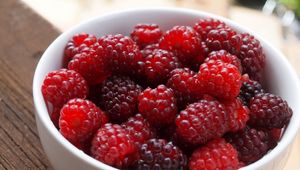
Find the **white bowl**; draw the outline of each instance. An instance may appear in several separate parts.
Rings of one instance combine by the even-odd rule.
[[[133,9],[109,14],[94,18],[76,26],[60,35],[48,48],[43,55],[38,64],[35,73],[33,83],[33,91],[34,103],[36,111],[36,120],[40,138],[45,151],[52,165],[55,169],[64,170],[68,169],[77,170],[85,169],[94,170],[104,169],[109,170],[116,169],[96,160],[79,150],[66,140],[59,132],[52,123],[48,115],[48,111],[41,92],[41,85],[46,74],[51,71],[61,68],[62,64],[63,51],[67,42],[74,34],[84,32],[93,34],[97,36],[120,33],[125,35],[129,34],[135,24],[140,23],[157,23],[164,31],[176,25],[192,25],[200,18],[205,18],[212,17],[223,21],[237,30],[241,32],[248,32],[253,35],[261,41],[266,56],[266,61],[265,78],[267,87],[269,91],[282,97],[287,100],[294,112],[290,122],[281,140],[276,147],[261,159],[252,164],[241,169],[246,170],[255,170],[282,169],[288,157],[291,147],[300,125],[300,106],[298,102],[300,101],[300,88],[297,75],[294,70],[283,55],[262,38],[253,32],[225,18],[206,13],[193,10],[173,8],[146,8],[144,9]]]

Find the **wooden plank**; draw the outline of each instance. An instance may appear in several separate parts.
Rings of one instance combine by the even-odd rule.
[[[32,80],[34,69],[40,57],[45,49],[59,33],[47,22],[23,4],[17,0],[12,0],[8,1],[0,1],[0,21],[1,25],[0,34],[1,39],[0,44],[0,66],[1,70],[0,75],[0,159],[0,169],[52,169],[44,153],[40,143],[35,123],[32,95]]]

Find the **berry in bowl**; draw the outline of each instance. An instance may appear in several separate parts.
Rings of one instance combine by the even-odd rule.
[[[300,118],[298,112],[300,108],[297,104],[300,95],[299,82],[293,69],[279,52],[254,33],[231,21],[214,15],[191,10],[172,8],[155,8],[132,10],[108,14],[83,23],[64,33],[55,40],[44,53],[36,69],[33,85],[33,93],[39,134],[45,151],[54,168],[59,169],[191,169],[282,169],[287,158],[290,148],[299,128]]]

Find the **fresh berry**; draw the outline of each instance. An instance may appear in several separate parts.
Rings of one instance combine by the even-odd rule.
[[[196,71],[200,70],[199,69],[199,67],[204,61],[207,57],[209,53],[209,50],[205,42],[203,40],[200,45],[201,47],[200,53],[196,56],[194,61],[191,66],[192,69]]]
[[[201,41],[200,37],[196,31],[192,28],[187,26],[176,26],[166,32],[162,37],[159,43],[159,47],[162,49],[168,50],[174,52],[177,56],[180,61],[184,64],[192,64],[196,57],[200,54],[201,50],[201,46],[200,45]]]
[[[262,47],[259,41],[253,36],[246,33],[241,35],[242,37],[242,43],[239,54],[237,56],[240,58],[244,73],[245,73],[249,74],[250,78],[256,80],[260,80],[261,76],[261,73],[265,65],[265,56],[263,52]]]
[[[243,75],[242,78],[242,85],[240,91],[239,98],[241,98],[244,104],[244,105],[249,106],[250,99],[256,95],[256,94],[260,93],[264,93],[264,89],[263,89],[261,84],[257,81],[249,79],[248,75]]]
[[[103,56],[94,50],[90,50],[90,52],[86,52],[80,53],[75,55],[72,60],[68,63],[68,69],[77,71],[77,72],[81,74],[90,85],[98,84],[102,82],[109,76],[110,76],[110,72],[109,69],[104,61]]]
[[[221,21],[216,19],[209,18],[207,19],[201,19],[197,22],[196,23],[193,28],[198,32],[202,39],[203,40],[205,40],[207,37],[207,35],[211,30],[216,29],[224,28],[228,27],[225,23]]]
[[[157,43],[161,37],[162,36],[162,32],[159,27],[158,25],[154,24],[138,24],[133,28],[135,29],[131,32],[131,36],[134,41],[141,47],[141,49],[147,45]]]
[[[61,70],[57,70],[49,72],[46,76],[43,83],[42,88],[42,92],[45,99],[47,101],[51,103],[55,106],[60,107],[64,104],[69,100],[73,98],[86,98],[88,93],[88,87],[87,83],[83,77],[78,73],[74,70],[60,69]]]
[[[145,74],[147,78],[148,82],[150,82],[150,84],[156,85],[167,82],[168,77],[169,73],[173,70],[180,67],[181,65],[176,56],[171,52],[164,50],[158,49],[153,51],[153,53],[146,56],[145,61]]]
[[[112,122],[115,122],[120,123],[126,120],[137,112],[137,105],[138,97],[142,90],[142,88],[137,84],[129,78],[127,77],[112,76],[104,82],[101,89],[101,93],[102,95],[100,104],[108,114],[109,117]]]
[[[228,114],[229,119],[228,123],[229,131],[234,132],[244,129],[246,126],[246,124],[249,119],[249,109],[245,106],[243,105],[242,101],[238,98],[231,100],[225,100],[221,102],[224,106],[225,109]]]
[[[130,136],[132,140],[138,147],[142,144],[146,142],[148,140],[155,137],[155,130],[151,127],[149,123],[141,114],[138,114],[133,117],[130,117],[126,122],[122,124],[122,127],[127,131]]]
[[[238,68],[231,64],[225,63],[223,61],[219,60],[209,60],[201,65],[197,77],[200,83],[200,88],[202,92],[218,98],[227,99],[233,99],[238,96],[240,90],[241,84],[241,75],[238,69]]]
[[[249,110],[250,108],[250,117],[249,124],[255,127],[274,128],[281,128],[288,124],[289,121],[292,115],[292,111],[290,107],[288,106],[287,102],[280,97],[273,94],[267,93],[260,93],[256,95],[250,100]]]
[[[138,98],[139,103],[138,108],[140,113],[148,120],[150,124],[156,127],[161,127],[166,126],[172,123],[174,120],[176,116],[177,112],[176,101],[173,90],[163,85],[159,85],[158,87],[154,89],[148,88],[143,91]]]
[[[240,72],[241,74],[242,72],[242,68],[240,60],[234,55],[231,54],[224,50],[219,50],[221,51],[215,51],[211,52],[205,60],[205,62],[208,62],[210,60],[220,60],[224,62],[225,63],[227,63],[232,64],[236,66]]]
[[[159,45],[157,44],[150,44],[152,45],[147,45],[146,47],[141,50],[141,54],[142,53],[144,57],[146,57],[151,54],[152,54],[154,50],[159,49]]]
[[[276,142],[278,142],[281,138],[283,134],[284,130],[283,132],[283,129],[278,128],[274,128],[270,130],[269,129],[269,134],[272,139]]]
[[[208,34],[207,36],[206,43],[210,51],[226,50],[232,54],[237,54],[240,49],[241,45],[241,36],[238,34],[232,29],[227,27],[228,28],[215,29],[211,30]]]
[[[107,35],[100,38],[98,40],[99,45],[103,48],[104,57],[107,64],[108,68],[112,68],[113,73],[117,74],[128,75],[138,75],[142,74],[144,61],[143,62],[143,57],[138,47],[132,39],[126,36],[120,35],[122,34],[118,34],[116,35]]]
[[[96,36],[92,35],[93,34],[82,33],[81,34],[77,34],[72,37],[68,42],[65,48],[64,53],[65,64],[69,62],[68,61],[72,59],[75,55],[84,51],[89,51],[93,45],[94,46],[96,44],[97,40]]]
[[[189,164],[189,170],[235,170],[239,168],[239,163],[238,156],[237,152],[233,146],[225,141],[224,139],[220,138],[219,138],[209,142],[205,145],[196,150],[195,150],[190,159]]]
[[[180,113],[177,117],[175,122],[177,127],[177,132],[180,137],[187,142],[193,144],[203,144],[212,139],[220,137],[226,132],[228,128],[227,124],[228,120],[228,116],[223,105],[216,100],[209,101],[205,100],[200,100],[199,102],[188,105],[186,109],[180,112]]]
[[[50,118],[53,123],[57,129],[58,127],[59,129],[59,124],[60,110],[62,108],[58,107],[54,107],[51,113],[49,113]]]
[[[61,134],[72,143],[83,143],[87,140],[91,138],[98,129],[103,125],[109,121],[105,113],[100,109],[93,103],[87,100],[76,98],[68,101],[62,108],[60,112],[59,125]]]
[[[91,156],[96,159],[106,164],[113,166],[117,168],[126,168],[132,165],[133,162],[136,158],[137,149],[134,143],[125,129],[123,129],[120,125],[114,124],[110,124],[108,123],[98,130],[92,141],[91,152]]]
[[[256,161],[265,155],[268,151],[268,150],[274,146],[274,143],[270,138],[267,132],[248,127],[243,130],[233,134],[229,134],[226,138],[228,142],[232,144],[236,149],[238,152],[238,156],[240,161],[246,163],[244,164],[249,164]]]
[[[196,77],[196,73],[187,68],[180,68],[173,70],[170,74],[170,78],[167,83],[168,87],[173,89],[175,96],[177,100],[177,104],[180,109],[184,109],[186,105],[192,103],[196,101],[200,98],[197,93],[198,89],[199,83],[198,79]]]
[[[185,170],[187,166],[187,159],[186,157],[178,147],[167,141],[163,139],[151,139],[146,142],[146,143],[142,145],[139,151],[139,158],[136,163],[135,168],[138,169],[145,169],[154,170],[158,169],[169,170]]]

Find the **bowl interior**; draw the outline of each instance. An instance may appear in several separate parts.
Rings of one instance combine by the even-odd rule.
[[[43,55],[36,69],[33,85],[34,98],[35,106],[37,110],[37,115],[48,128],[49,132],[71,152],[69,153],[77,154],[82,160],[90,163],[99,168],[103,168],[103,164],[86,155],[82,152],[77,152],[75,147],[74,147],[61,136],[52,123],[48,115],[47,108],[40,90],[44,78],[47,73],[53,70],[61,68],[62,64],[63,51],[66,43],[71,38],[73,34],[85,32],[93,34],[99,37],[108,34],[119,34],[129,35],[133,27],[138,23],[156,23],[164,30],[169,29],[176,25],[187,25],[192,26],[200,18],[212,17],[222,20],[236,29],[240,32],[248,32],[252,34],[261,41],[262,44],[267,57],[267,63],[264,75],[267,89],[271,92],[281,96],[286,99],[294,111],[294,114],[288,127],[282,139],[276,148],[271,151],[271,153],[258,161],[242,169],[255,169],[269,161],[282,152],[287,145],[292,141],[298,129],[300,122],[299,116],[300,106],[297,102],[299,101],[300,93],[298,80],[296,74],[282,54],[272,47],[259,36],[251,31],[228,20],[214,15],[197,11],[191,10],[171,8],[156,8],[154,9],[138,9],[119,12],[109,14],[92,19],[77,26],[59,36],[48,48]]]

